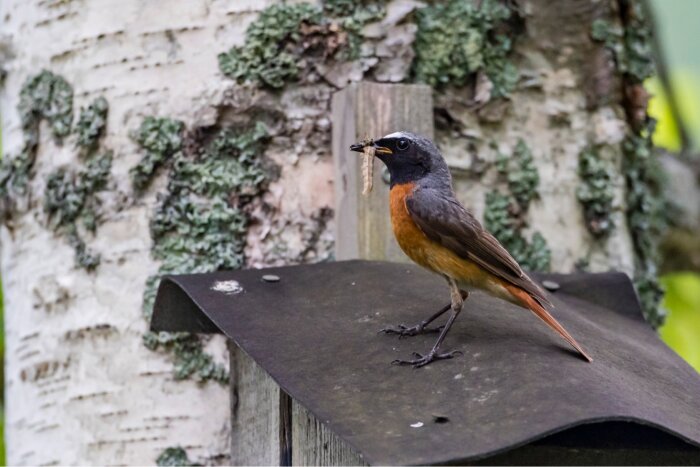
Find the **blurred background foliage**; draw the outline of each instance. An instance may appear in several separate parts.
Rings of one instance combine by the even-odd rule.
[[[672,92],[675,98],[680,116],[690,139],[689,157],[699,158],[700,150],[700,52],[695,41],[696,33],[700,24],[700,0],[651,0],[663,57],[666,63]],[[663,305],[668,311],[667,321],[659,330],[661,338],[700,373],[700,273],[678,271],[665,275],[661,280],[667,290]],[[645,85],[653,96],[649,104],[649,113],[658,121],[653,138],[656,146],[675,153],[683,149],[677,123],[673,118],[667,95],[657,78],[652,78]]]
[[[697,158],[700,151],[700,51],[695,40],[696,31],[700,25],[700,0],[649,0],[656,20],[662,53],[668,68],[671,89],[676,99],[680,116],[691,140],[691,150]],[[667,291],[663,305],[668,311],[667,321],[659,330],[662,339],[700,373],[700,274],[680,271],[667,274],[661,280]],[[653,137],[655,145],[672,152],[680,151],[682,146],[677,123],[673,117],[666,92],[657,78],[652,78],[645,85],[653,97],[649,104],[649,112],[658,121]],[[2,288],[0,283],[0,389],[4,395],[4,330]],[[5,465],[4,420],[4,398],[0,402],[0,465]]]

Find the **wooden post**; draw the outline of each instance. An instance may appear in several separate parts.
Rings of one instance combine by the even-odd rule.
[[[291,465],[291,399],[272,379],[269,375],[234,343],[229,341],[230,361],[231,421],[231,465]]]
[[[360,156],[348,150],[351,144],[367,137],[377,138],[392,132],[406,130],[433,137],[432,88],[422,85],[384,84],[362,82],[352,84],[335,94],[332,101],[333,131],[333,154],[336,172],[336,259],[361,259],[407,261],[394,239],[391,230],[388,206],[388,184],[383,179],[383,166],[379,162],[375,167],[373,192],[365,198],[361,193]],[[302,406],[294,401],[249,357],[235,343],[230,343],[231,379],[231,411],[232,421],[231,464],[236,465],[366,465],[361,456],[327,428]]]
[[[374,172],[373,191],[367,196],[362,196],[362,178],[360,172],[360,155],[349,150],[350,145],[366,137],[377,138],[396,131],[407,130],[433,138],[432,89],[425,85],[385,84],[360,82],[351,85],[333,95],[332,104],[333,132],[333,154],[335,166],[335,188],[336,258],[340,260],[357,258],[364,259],[398,261],[408,261],[396,243],[391,230],[388,202],[389,188],[383,165],[378,160]]]

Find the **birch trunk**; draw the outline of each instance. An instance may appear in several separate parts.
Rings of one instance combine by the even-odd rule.
[[[229,397],[227,387],[216,382],[174,381],[170,355],[148,351],[141,342],[148,325],[140,312],[145,280],[159,268],[152,258],[149,225],[156,194],[165,184],[162,176],[143,197],[134,196],[127,173],[143,153],[129,136],[147,115],[166,116],[201,125],[212,124],[230,81],[220,76],[216,55],[242,40],[247,25],[269,1],[193,1],[143,2],[139,0],[53,1],[6,1],[1,3],[2,32],[12,58],[4,64],[7,73],[1,99],[3,154],[10,158],[22,149],[22,131],[16,107],[23,82],[45,68],[66,78],[75,91],[74,113],[101,95],[110,103],[106,133],[100,145],[115,151],[110,186],[102,195],[104,218],[89,246],[103,258],[94,273],[74,266],[74,251],[65,239],[49,230],[42,206],[47,174],[56,168],[77,166],[79,161],[73,136],[56,146],[45,122],[41,124],[39,145],[26,210],[2,228],[1,236],[6,328],[6,439],[9,465],[80,464],[153,464],[166,447],[183,447],[192,463],[226,463],[229,457]],[[331,186],[317,196],[291,196],[273,209],[278,227],[283,230],[289,211],[300,219],[311,218],[319,209],[333,205]],[[276,244],[291,256],[309,247],[307,223],[300,221],[286,229],[286,238]],[[304,177],[319,177],[312,184],[328,183],[331,162],[306,171]],[[221,339],[214,339],[206,347],[224,365],[229,357]],[[250,252],[251,263],[263,264],[265,254]],[[270,190],[280,196],[286,177],[282,177]],[[289,168],[288,175],[293,180],[301,169]]]
[[[278,2],[264,0],[78,1],[50,0],[6,0],[0,4],[6,76],[1,96],[3,154],[8,158],[21,152],[24,135],[17,109],[22,84],[45,68],[64,77],[74,90],[74,113],[102,95],[110,103],[106,131],[99,146],[115,151],[109,185],[100,195],[102,217],[95,236],[86,235],[90,248],[101,255],[101,264],[91,273],[74,265],[74,251],[65,238],[51,230],[43,205],[48,175],[58,168],[83,167],[73,134],[57,145],[45,121],[41,123],[35,163],[27,194],[0,231],[6,326],[6,427],[9,464],[149,464],[168,448],[183,447],[192,462],[211,464],[228,462],[229,431],[228,388],[214,382],[174,381],[171,355],[147,350],[142,341],[148,326],[140,311],[146,279],[157,272],[160,264],[152,256],[151,221],[158,194],[167,191],[168,175],[162,169],[143,195],[133,191],[128,174],[144,155],[130,135],[150,115],[183,121],[189,138],[244,121],[263,121],[271,137],[260,157],[275,170],[260,195],[246,205],[245,264],[252,267],[324,260],[332,258],[334,188],[329,110],[332,93],[352,81],[409,82],[416,33],[415,10],[426,5],[410,0],[391,0],[380,23],[364,25],[361,56],[349,62],[305,63],[302,76],[278,89],[235,82],[220,73],[217,54],[246,42],[246,29],[263,9]],[[524,24],[511,55],[521,77],[507,99],[488,99],[490,82],[477,73],[468,86],[435,90],[436,137],[454,173],[457,196],[483,219],[488,192],[508,189],[507,174],[499,173],[499,153],[511,158],[522,139],[532,156],[530,163],[539,174],[538,196],[518,217],[519,229],[528,241],[539,231],[551,251],[551,270],[566,272],[585,261],[593,270],[620,269],[631,274],[635,268],[633,240],[625,216],[626,187],[621,145],[634,123],[626,113],[623,77],[605,46],[590,39],[595,19],[621,24],[618,1],[567,0],[556,7],[544,0],[516,2]],[[582,181],[577,173],[580,155],[589,146],[599,147],[601,156],[611,165],[612,219],[616,227],[603,241],[590,235],[576,192]],[[207,341],[206,348],[223,365],[228,357],[221,338]],[[345,40],[330,28],[320,33],[327,47]]]

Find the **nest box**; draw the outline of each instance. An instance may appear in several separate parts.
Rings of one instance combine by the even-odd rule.
[[[551,294],[556,317],[593,356],[591,365],[578,358],[565,342],[525,310],[479,293],[472,293],[443,347],[464,352],[462,356],[417,369],[390,365],[391,360],[429,349],[436,336],[428,335],[401,339],[376,332],[384,326],[418,322],[445,304],[448,294],[443,280],[412,265],[358,260],[268,269],[164,277],[161,281],[151,325],[153,330],[224,334],[231,340],[232,462],[242,464],[510,464],[700,464],[700,376],[663,343],[643,319],[630,279],[620,273],[534,276],[555,282],[560,287]]]

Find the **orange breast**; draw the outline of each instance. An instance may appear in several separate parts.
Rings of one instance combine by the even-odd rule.
[[[412,219],[406,207],[406,200],[411,194],[415,186],[412,182],[393,186],[390,192],[390,211],[393,231],[399,245],[406,255],[418,264],[432,271],[452,278],[462,285],[483,289],[501,296],[502,281],[473,262],[457,255],[447,248],[428,238]]]

